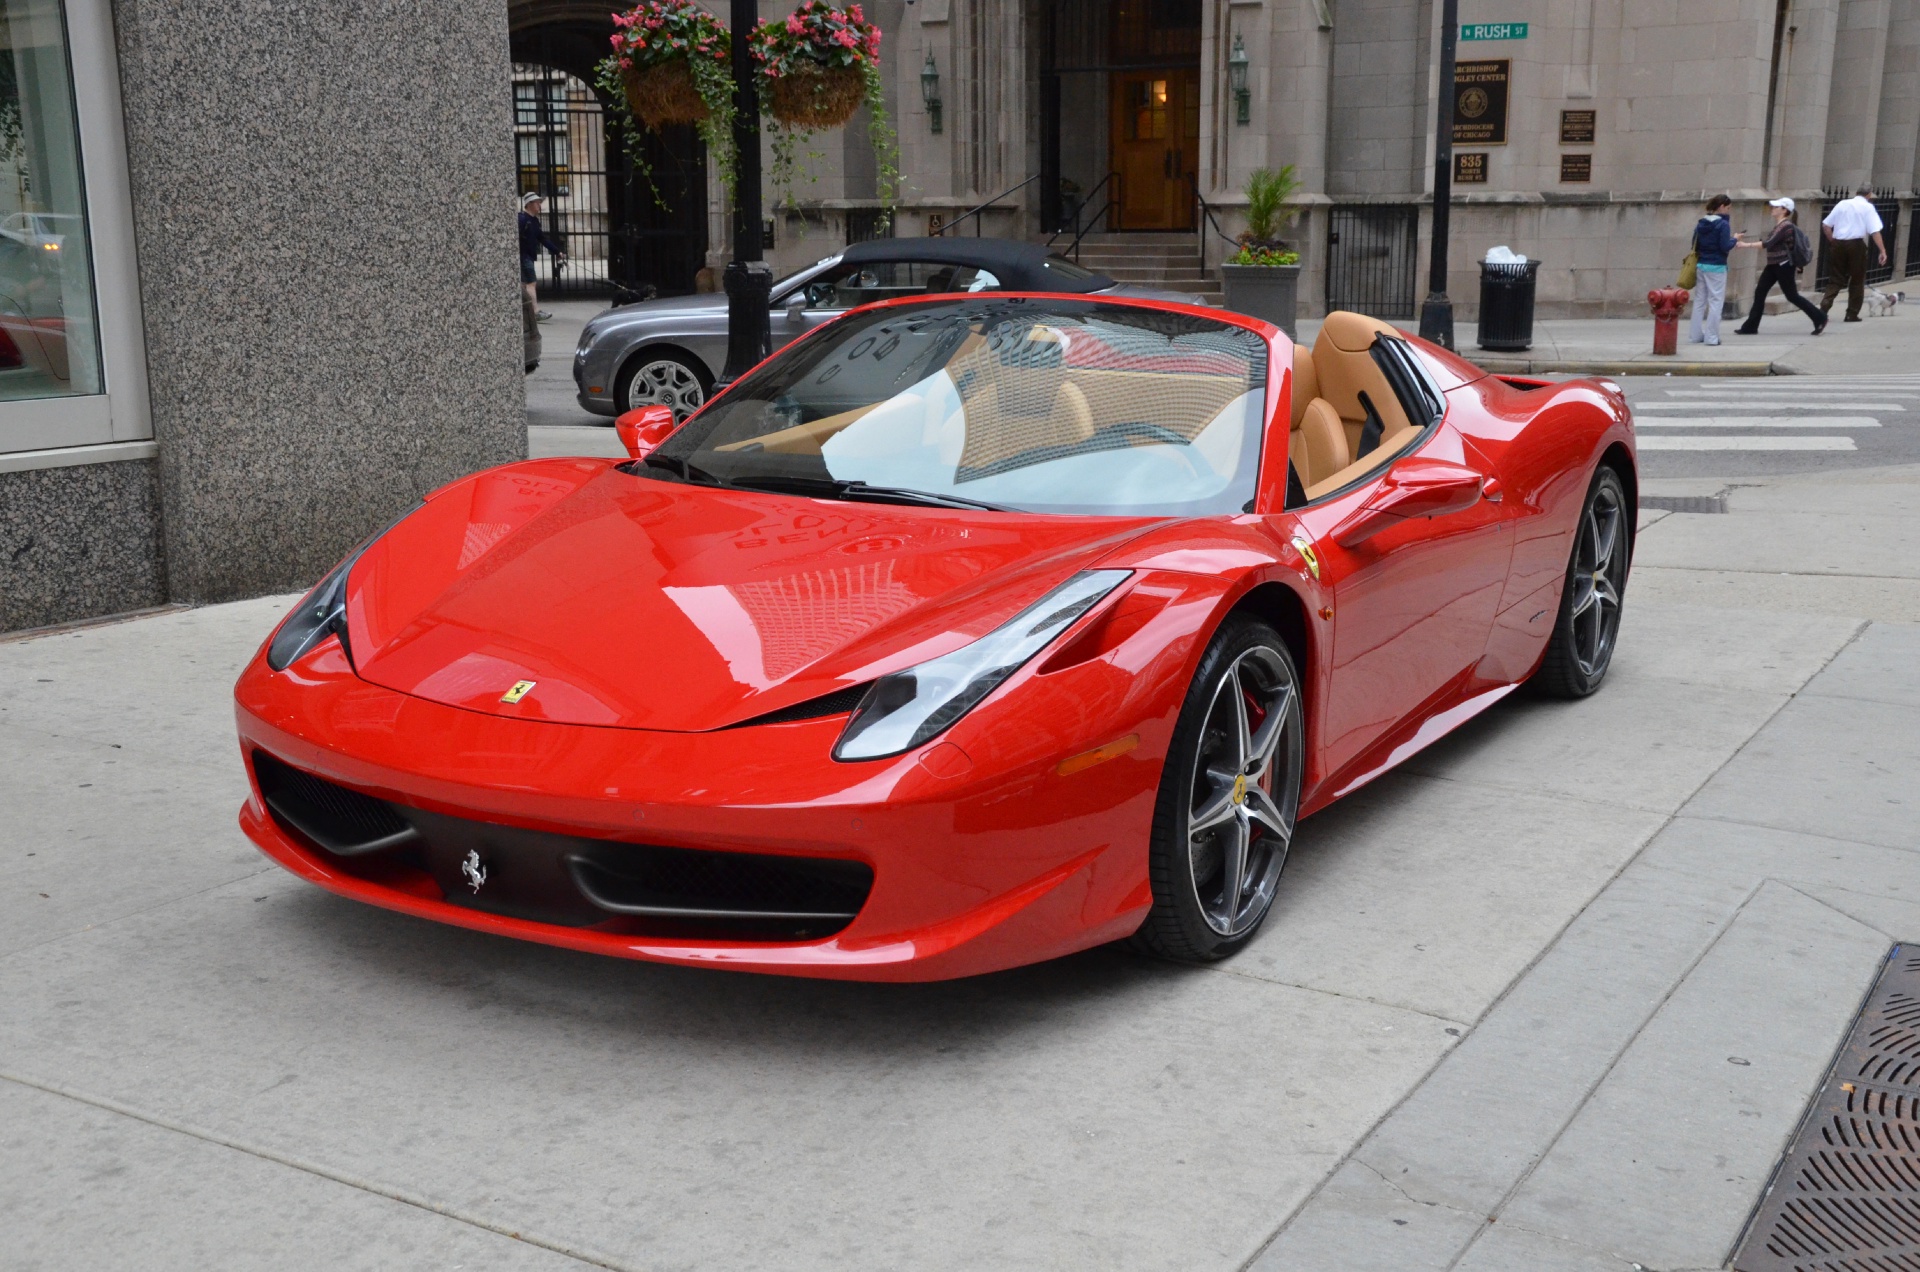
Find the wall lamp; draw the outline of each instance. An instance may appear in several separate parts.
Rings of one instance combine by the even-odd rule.
[[[941,134],[943,130],[942,102],[939,89],[939,73],[933,52],[929,47],[920,75],[923,99],[928,112],[931,134]]]
[[[1249,57],[1244,46],[1243,35],[1236,33],[1227,63],[1229,83],[1236,101],[1236,124],[1241,125],[1250,124]]]

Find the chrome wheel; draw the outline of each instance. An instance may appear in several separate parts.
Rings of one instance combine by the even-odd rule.
[[[671,407],[677,424],[704,404],[705,390],[702,381],[693,368],[677,358],[657,357],[640,363],[628,378],[622,410],[631,410],[648,406],[663,405]]]
[[[1577,536],[1571,585],[1573,590],[1570,612],[1574,658],[1583,677],[1598,677],[1609,663],[1620,620],[1627,536],[1621,531],[1625,511],[1616,486],[1603,485],[1597,489],[1586,510]]]
[[[1203,920],[1218,937],[1233,938],[1252,931],[1270,907],[1293,835],[1302,759],[1299,694],[1289,665],[1275,650],[1258,644],[1235,657],[1212,683],[1193,771],[1185,837],[1190,883]]]

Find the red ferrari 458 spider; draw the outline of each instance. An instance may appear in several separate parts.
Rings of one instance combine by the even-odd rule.
[[[677,428],[663,407],[621,418],[630,461],[575,457],[511,464],[443,487],[355,552],[303,599],[243,673],[236,690],[241,749],[254,786],[240,823],[270,858],[345,897],[493,933],[630,958],[812,976],[912,980],[979,974],[1121,939],[1175,960],[1219,960],[1251,941],[1273,903],[1298,819],[1354,790],[1522,685],[1577,698],[1601,684],[1615,643],[1634,532],[1636,473],[1631,416],[1616,385],[1499,378],[1369,317],[1331,314],[1310,351],[1259,320],[1175,304],[1047,295],[973,294],[892,302],[853,311],[775,355]]]

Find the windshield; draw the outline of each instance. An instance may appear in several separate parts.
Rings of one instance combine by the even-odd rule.
[[[1267,343],[1251,330],[1212,319],[1096,302],[1040,301],[979,295],[850,315],[773,359],[687,422],[649,460],[648,474],[773,487],[853,482],[1047,513],[1186,516],[1241,512],[1255,495],[1267,376]]]

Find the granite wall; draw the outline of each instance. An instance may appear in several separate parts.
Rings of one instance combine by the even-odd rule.
[[[252,0],[114,0],[146,332],[168,599],[201,603],[302,586],[416,496],[469,471],[525,455],[506,6],[357,0],[291,6]]]
[[[152,459],[0,473],[0,633],[157,606],[167,600],[162,565],[156,464]]]

